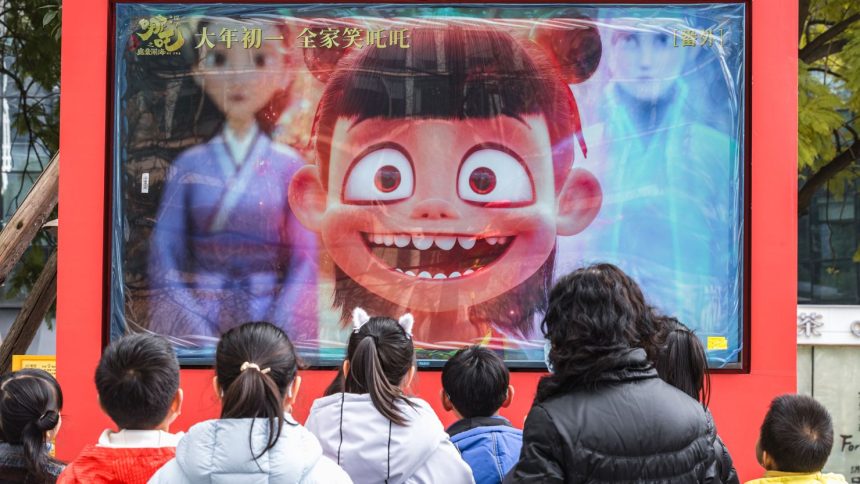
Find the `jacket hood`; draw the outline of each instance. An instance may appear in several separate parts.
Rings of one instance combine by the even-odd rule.
[[[286,415],[280,437],[272,449],[255,459],[266,446],[268,435],[268,422],[264,419],[221,419],[205,421],[193,426],[179,443],[176,449],[176,463],[191,483],[210,483],[212,474],[267,477],[269,482],[299,482],[322,457],[322,450],[315,437],[293,420],[291,416]]]
[[[392,423],[375,409],[369,394],[339,393],[314,401],[307,427],[316,434],[327,455],[338,462],[347,471],[355,482],[383,482],[387,479],[391,483],[403,482],[421,468],[443,442],[448,441],[448,436],[438,418],[427,402],[418,398],[410,398],[411,406],[401,401],[397,403],[409,423],[403,427]]]

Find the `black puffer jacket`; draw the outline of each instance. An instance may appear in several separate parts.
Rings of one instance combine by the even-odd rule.
[[[662,484],[706,482],[708,472],[714,465],[716,431],[712,420],[700,403],[660,379],[648,361],[644,350],[634,349],[627,354],[621,366],[605,373],[600,377],[597,387],[590,390],[574,390],[548,399],[533,406],[525,422],[521,459],[506,478],[504,483],[597,483],[634,482]]]

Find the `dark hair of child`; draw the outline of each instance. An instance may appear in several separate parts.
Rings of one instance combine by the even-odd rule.
[[[705,350],[699,338],[688,328],[673,317],[665,316],[660,316],[655,319],[665,330],[664,343],[654,363],[659,376],[665,381],[702,403],[706,408],[709,403],[710,391],[710,375],[708,369],[708,362]]]
[[[47,469],[50,464],[59,462],[50,456],[46,443],[46,433],[58,425],[63,404],[63,396],[59,385],[55,378],[45,371],[36,369],[24,369],[7,375],[0,380],[0,427],[3,441],[12,445],[22,445],[28,472],[35,482],[54,480]]]
[[[507,396],[509,381],[509,372],[503,361],[495,352],[479,346],[472,346],[458,351],[444,365],[441,376],[443,388],[452,404],[459,414],[465,418],[482,417],[489,417],[495,414],[503,403]]]
[[[285,420],[284,415],[284,402],[289,386],[297,376],[298,362],[293,345],[283,330],[267,322],[250,322],[231,329],[222,336],[217,346],[215,368],[217,383],[223,393],[221,419],[264,418],[268,424],[267,444],[255,458],[260,457],[274,447],[280,437]],[[248,435],[250,445],[252,433]]]
[[[179,364],[172,346],[165,338],[151,334],[140,333],[125,336],[109,345],[103,353],[95,373],[95,381],[101,406],[120,429],[141,430],[151,430],[163,422],[169,411],[179,386]]]
[[[373,317],[350,335],[347,349],[348,371],[343,383],[344,391],[348,393],[369,394],[375,409],[392,422],[399,425],[406,425],[406,420],[402,411],[397,405],[398,400],[412,405],[400,388],[401,383],[415,363],[415,354],[412,340],[396,320],[386,317]]]
[[[810,473],[820,471],[826,463],[833,445],[833,427],[831,417],[823,405],[811,397],[803,395],[783,395],[774,399],[761,427],[760,442],[761,450],[767,453],[777,466],[776,470],[784,472]]]

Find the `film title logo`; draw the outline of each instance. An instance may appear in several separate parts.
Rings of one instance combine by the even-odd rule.
[[[673,47],[711,47],[717,44],[722,47],[725,33],[725,29],[716,29],[696,30],[692,29],[678,30],[673,30]]]
[[[139,56],[168,55],[180,55],[179,49],[186,43],[179,26],[179,19],[175,17],[167,17],[158,15],[152,17],[140,19],[137,24],[139,30],[132,34],[131,49]]]
[[[364,48],[365,46],[373,48],[386,48],[390,47],[406,49],[410,48],[409,29],[396,29],[392,30],[380,29],[342,28],[327,27],[313,30],[306,27],[297,37],[301,48],[324,48],[329,49]]]
[[[217,42],[223,44],[226,48],[231,49],[236,45],[240,45],[244,49],[259,49],[264,41],[284,41],[283,35],[264,35],[264,29],[260,27],[251,27],[243,26],[235,28],[223,27],[211,32],[207,26],[203,26],[200,32],[194,35],[198,39],[195,45],[195,49],[200,49],[205,46],[209,48],[214,48]]]

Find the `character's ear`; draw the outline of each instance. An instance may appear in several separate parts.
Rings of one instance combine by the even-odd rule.
[[[585,18],[571,18],[569,19],[552,19],[544,21],[532,32],[531,38],[542,47],[552,61],[564,76],[568,84],[577,84],[585,81],[597,70],[602,54],[602,46],[599,33],[592,20]]]
[[[592,222],[599,212],[602,202],[602,192],[598,181],[589,171],[579,168],[575,168],[570,173],[558,196],[557,205],[557,235],[566,236],[574,235],[582,231]]]
[[[414,323],[414,318],[411,313],[407,313],[399,318],[398,322],[399,324],[410,338],[412,337],[412,330]]]
[[[326,201],[327,193],[321,181],[318,167],[314,165],[305,165],[295,172],[291,180],[288,192],[288,197],[290,208],[302,225],[314,232],[320,232],[323,218],[326,208]]]
[[[355,307],[352,314],[353,328],[354,331],[358,331],[361,327],[368,322],[370,318],[366,311],[359,307]]]

